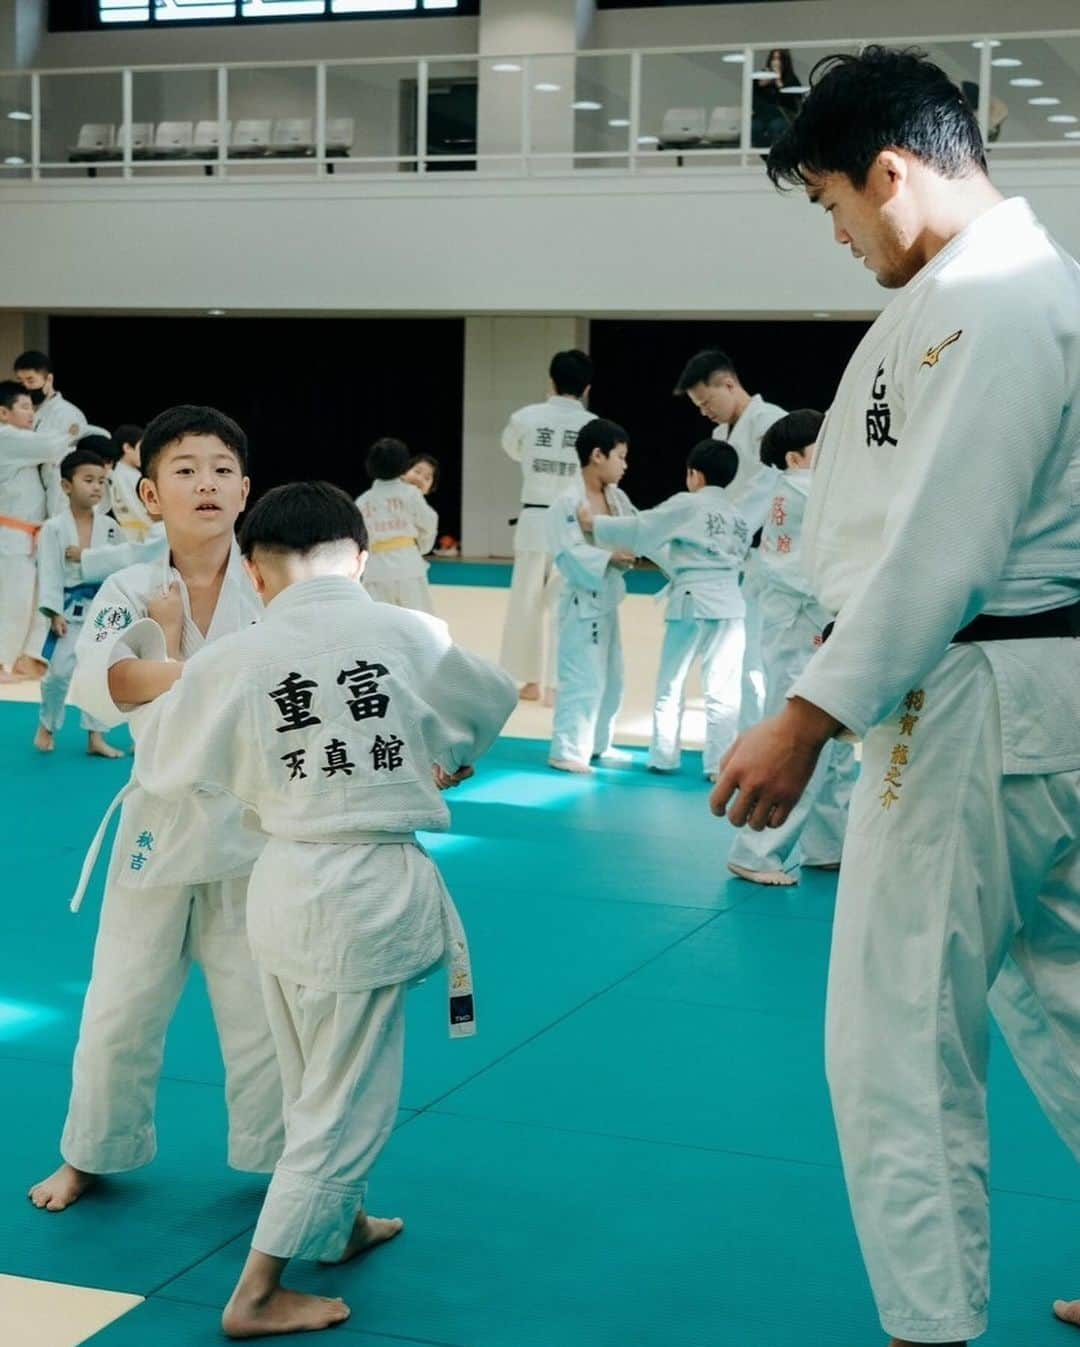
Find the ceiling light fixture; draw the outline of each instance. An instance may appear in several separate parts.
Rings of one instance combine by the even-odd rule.
[[[589,100],[579,100],[572,104],[573,110],[584,111],[595,111],[602,110],[602,104],[598,102]]]
[[[22,121],[27,122],[32,120],[32,113],[22,110],[13,110],[7,114],[7,119],[15,121]]]
[[[990,39],[985,41],[979,40],[971,42],[972,47],[980,50],[986,47],[995,48],[1002,46],[1002,40],[998,39]]]
[[[221,308],[212,308],[207,310],[208,316],[225,316],[226,311]]]
[[[1059,124],[1075,124],[1080,121],[1080,117],[1069,114],[1058,114],[1047,117],[1048,123]]]
[[[723,56],[722,62],[732,64],[744,64],[746,59],[745,53],[730,53]]]
[[[6,166],[21,166],[25,165],[26,161],[23,157],[17,156],[8,156],[3,161]]]
[[[1019,67],[1024,63],[1021,59],[1013,57],[997,57],[992,59],[992,66],[1000,68],[1014,68]]]
[[[625,128],[629,127],[630,123],[628,119],[617,118],[608,120],[608,125],[613,128]]]
[[[492,65],[492,71],[498,73],[513,73],[520,72],[523,67],[519,64],[508,62],[500,62]]]
[[[1045,106],[1047,107],[1060,105],[1061,101],[1059,98],[1048,96],[1041,96],[1028,99],[1029,106]]]
[[[541,82],[534,85],[535,91],[543,93],[552,93],[560,91],[562,86],[558,84],[545,82]]]
[[[792,85],[780,88],[780,93],[790,95],[798,95],[805,94],[810,92],[810,87],[805,85]]]
[[[1042,87],[1043,81],[1040,79],[1032,77],[1016,77],[1010,79],[1009,82],[1012,87],[1023,88],[1033,88]]]

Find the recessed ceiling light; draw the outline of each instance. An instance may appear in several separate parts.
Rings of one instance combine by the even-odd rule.
[[[1011,86],[1019,88],[1032,88],[1041,87],[1043,83],[1042,79],[1031,77],[1016,77],[1009,80]]]
[[[585,111],[597,111],[602,109],[602,104],[598,102],[589,100],[580,100],[575,102],[572,106],[574,110]]]
[[[500,62],[492,65],[491,69],[497,73],[511,73],[520,72],[523,67],[519,64],[508,62]]]
[[[1059,98],[1048,96],[1041,96],[1028,99],[1029,106],[1058,106],[1062,102]]]
[[[32,121],[32,115],[30,112],[22,110],[13,110],[7,114],[8,120],[19,121]]]
[[[735,64],[744,64],[746,59],[744,53],[730,53],[725,55],[722,59],[724,63]]]
[[[640,145],[651,145],[659,143],[659,138],[652,135],[644,135],[637,138],[637,143]]]
[[[8,156],[3,161],[6,166],[20,166],[25,165],[26,161],[23,157],[17,156]]]
[[[1073,130],[1064,132],[1064,138],[1072,140],[1080,139],[1080,130]]]
[[[560,91],[562,86],[558,84],[545,82],[541,82],[534,85],[534,89],[538,92],[547,93],[551,93]]]
[[[1080,121],[1080,117],[1068,114],[1058,114],[1047,117],[1048,123],[1061,124],[1075,124]]]
[[[212,308],[207,310],[208,316],[224,316],[226,312],[223,308]]]
[[[783,87],[779,90],[782,94],[795,95],[810,93],[810,87],[805,85],[793,85]]]
[[[630,123],[628,119],[616,118],[614,119],[609,119],[608,124],[610,127],[617,128],[625,128],[629,127]]]
[[[990,39],[985,41],[981,40],[974,41],[971,45],[977,49],[982,49],[985,47],[996,48],[1002,46],[1002,40],[998,39]]]
[[[820,319],[828,318],[831,316],[829,312],[817,311],[812,315],[816,318],[822,318]]]
[[[760,81],[780,81],[780,75],[771,70],[757,70],[752,72],[753,79]]]
[[[992,66],[1000,68],[1015,68],[1021,66],[1023,63],[1021,59],[1013,57],[997,57],[992,59]]]

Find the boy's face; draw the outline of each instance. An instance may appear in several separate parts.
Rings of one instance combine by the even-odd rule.
[[[29,394],[16,396],[10,408],[0,406],[0,424],[7,424],[20,429],[33,430],[34,409]]]
[[[137,468],[141,466],[140,450],[141,442],[134,444],[124,442],[122,449],[122,457],[124,462],[132,466]]]
[[[90,464],[83,464],[76,469],[70,479],[63,479],[62,485],[73,509],[82,510],[92,510],[101,502],[104,496],[106,483],[106,467]]]
[[[624,443],[615,446],[607,456],[597,449],[592,451],[591,462],[604,486],[618,484],[626,473],[628,464],[628,446]]]
[[[430,494],[434,484],[434,470],[431,464],[424,461],[420,461],[412,466],[403,476],[403,480],[417,487],[425,497]]]
[[[214,435],[187,435],[166,447],[155,459],[152,478],[144,478],[139,487],[140,496],[151,513],[163,519],[170,534],[181,532],[195,541],[206,541],[232,532],[236,519],[244,508],[250,487],[249,479],[243,475],[236,454]]]

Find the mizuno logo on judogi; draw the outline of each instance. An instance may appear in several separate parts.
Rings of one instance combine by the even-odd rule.
[[[928,348],[920,364],[920,368],[925,367],[933,368],[939,363],[942,353],[950,346],[958,341],[962,335],[962,330],[958,330],[937,345]]]

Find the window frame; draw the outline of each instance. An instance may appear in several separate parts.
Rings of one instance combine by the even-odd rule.
[[[129,21],[106,21],[101,17],[99,0],[49,0],[48,27],[49,32],[104,31],[188,30],[194,28],[241,27],[302,23],[340,22],[400,19],[419,19],[473,17],[479,16],[481,0],[458,0],[456,9],[422,9],[422,0],[417,0],[417,8],[413,10],[389,10],[364,13],[335,13],[330,8],[331,0],[324,0],[324,13],[318,14],[244,16],[241,8],[242,0],[234,0],[234,13],[232,17],[161,20],[156,18],[153,0],[146,0],[151,14],[147,20]]]

